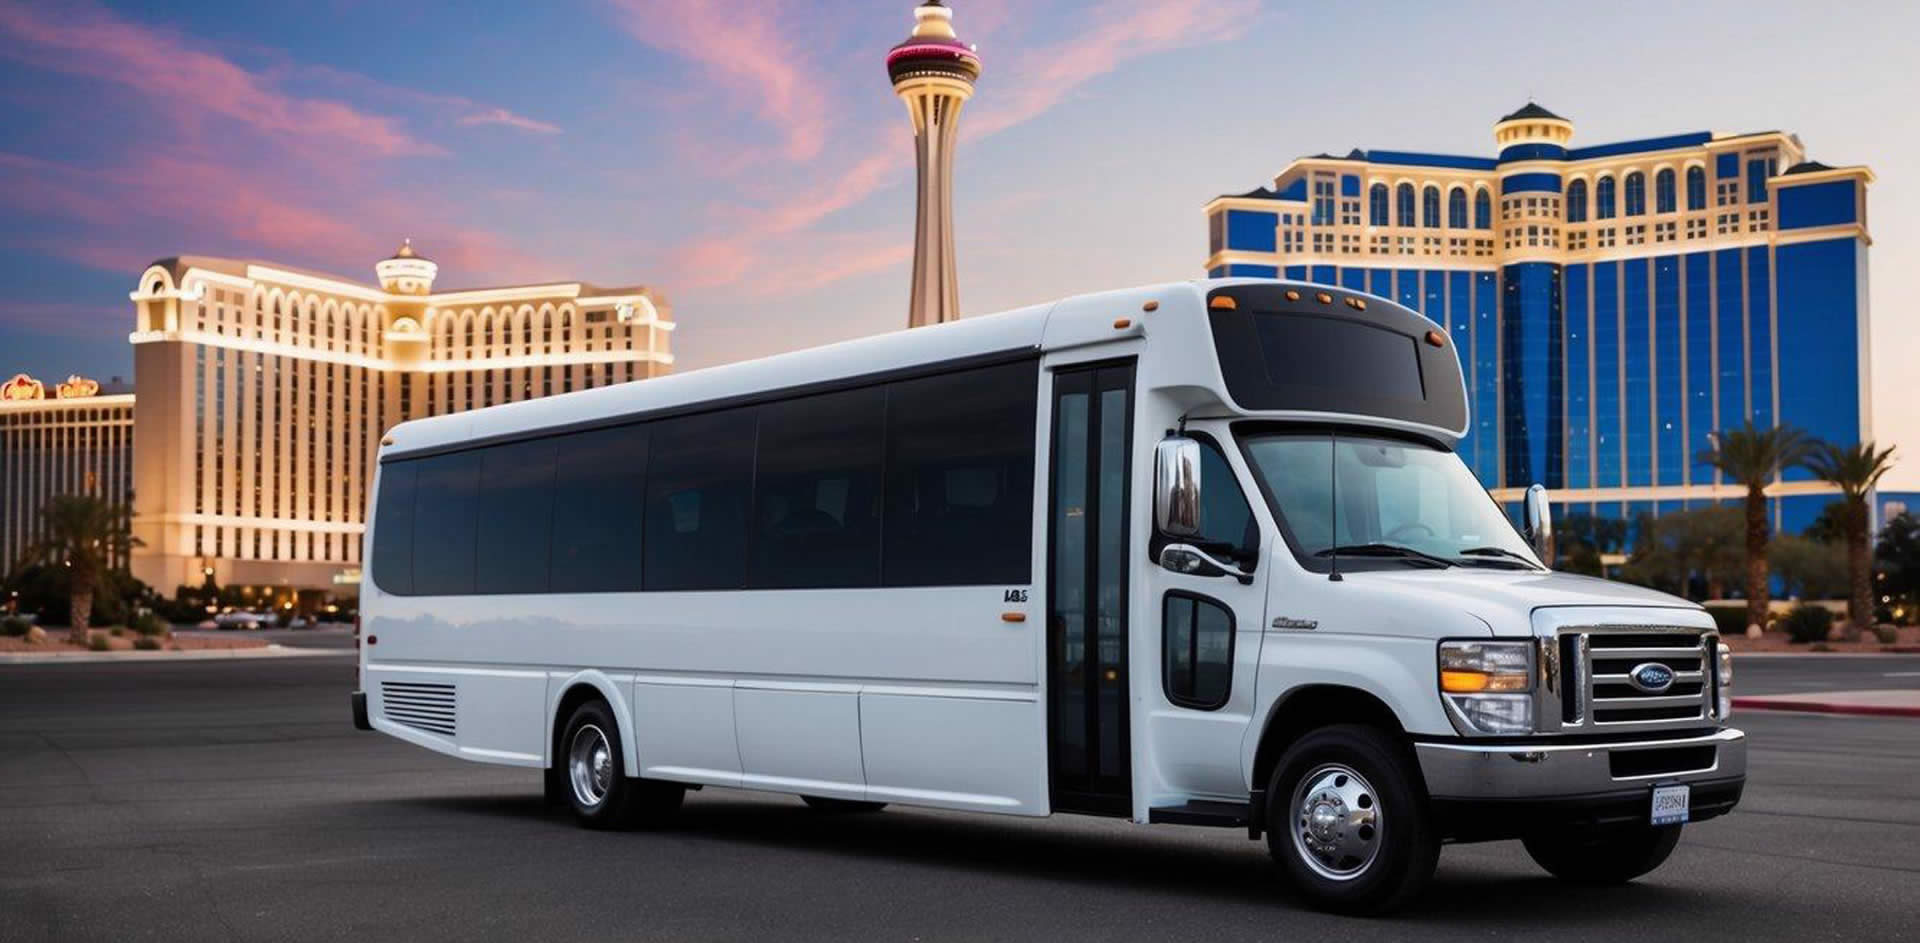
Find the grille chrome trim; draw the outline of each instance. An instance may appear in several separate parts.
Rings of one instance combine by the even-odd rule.
[[[1552,653],[1565,684],[1539,686],[1536,704],[1536,731],[1548,733],[1625,733],[1679,729],[1717,723],[1713,672],[1718,635],[1701,613],[1674,609],[1571,608],[1560,610],[1537,610],[1535,627],[1541,654]],[[1631,685],[1627,665],[1658,661],[1674,672],[1673,686],[1656,694],[1638,691]]]

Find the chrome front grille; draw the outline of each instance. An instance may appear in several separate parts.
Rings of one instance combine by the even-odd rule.
[[[1542,640],[1543,715],[1560,717],[1559,730],[1629,730],[1694,725],[1712,721],[1715,704],[1715,654],[1718,636],[1695,628],[1639,626],[1586,626],[1561,629],[1554,637]],[[1657,664],[1671,673],[1671,682],[1663,688],[1635,682],[1635,675],[1658,676]]]

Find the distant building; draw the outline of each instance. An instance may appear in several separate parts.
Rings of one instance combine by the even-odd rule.
[[[1741,134],[1694,133],[1582,147],[1572,147],[1573,122],[1532,103],[1495,123],[1496,158],[1357,149],[1294,160],[1268,186],[1210,201],[1208,274],[1284,277],[1358,289],[1397,300],[1443,325],[1467,369],[1473,426],[1460,454],[1499,500],[1515,502],[1530,482],[1546,483],[1564,510],[1620,518],[1738,497],[1739,489],[1693,458],[1715,432],[1750,420],[1761,426],[1785,422],[1840,444],[1873,438],[1868,352],[1868,168],[1810,162],[1797,136],[1776,131]],[[1778,525],[1797,532],[1838,494],[1795,468],[1774,489]],[[1882,494],[1880,499],[1913,502],[1914,495]]]
[[[981,64],[975,48],[959,39],[952,25],[952,12],[938,0],[930,0],[915,7],[916,23],[909,37],[891,49],[885,61],[895,94],[906,104],[914,128],[917,172],[915,244],[908,327],[917,327],[959,319],[956,260],[952,223],[952,171],[960,115],[980,75]]]
[[[125,501],[132,482],[133,396],[129,386],[115,382],[105,386],[86,378],[74,377],[50,387],[22,373],[0,385],[0,576],[20,565],[25,549],[43,536],[41,512],[55,495],[88,494]]]
[[[435,292],[436,265],[407,246],[377,265],[375,286],[267,262],[201,257],[170,258],[147,267],[133,292],[136,400],[130,392],[71,400],[42,398],[0,403],[0,536],[12,562],[45,498],[60,493],[134,494],[134,533],[144,542],[130,560],[134,575],[164,593],[214,577],[222,585],[252,586],[277,597],[357,593],[367,494],[381,435],[403,420],[655,377],[670,371],[673,322],[667,302],[647,286],[607,288],[576,281]]]

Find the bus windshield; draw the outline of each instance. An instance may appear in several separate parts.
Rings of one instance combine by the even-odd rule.
[[[1295,553],[1318,570],[1335,552],[1369,560],[1392,560],[1420,566],[1476,566],[1535,569],[1539,560],[1490,496],[1453,452],[1388,437],[1320,433],[1257,434],[1243,438],[1247,454],[1277,517],[1289,533]]]

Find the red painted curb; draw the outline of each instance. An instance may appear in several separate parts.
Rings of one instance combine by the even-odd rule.
[[[1747,709],[1872,716],[1920,717],[1920,707],[1881,705],[1865,705],[1830,702],[1792,701],[1761,697],[1736,697],[1731,700],[1734,707]]]

